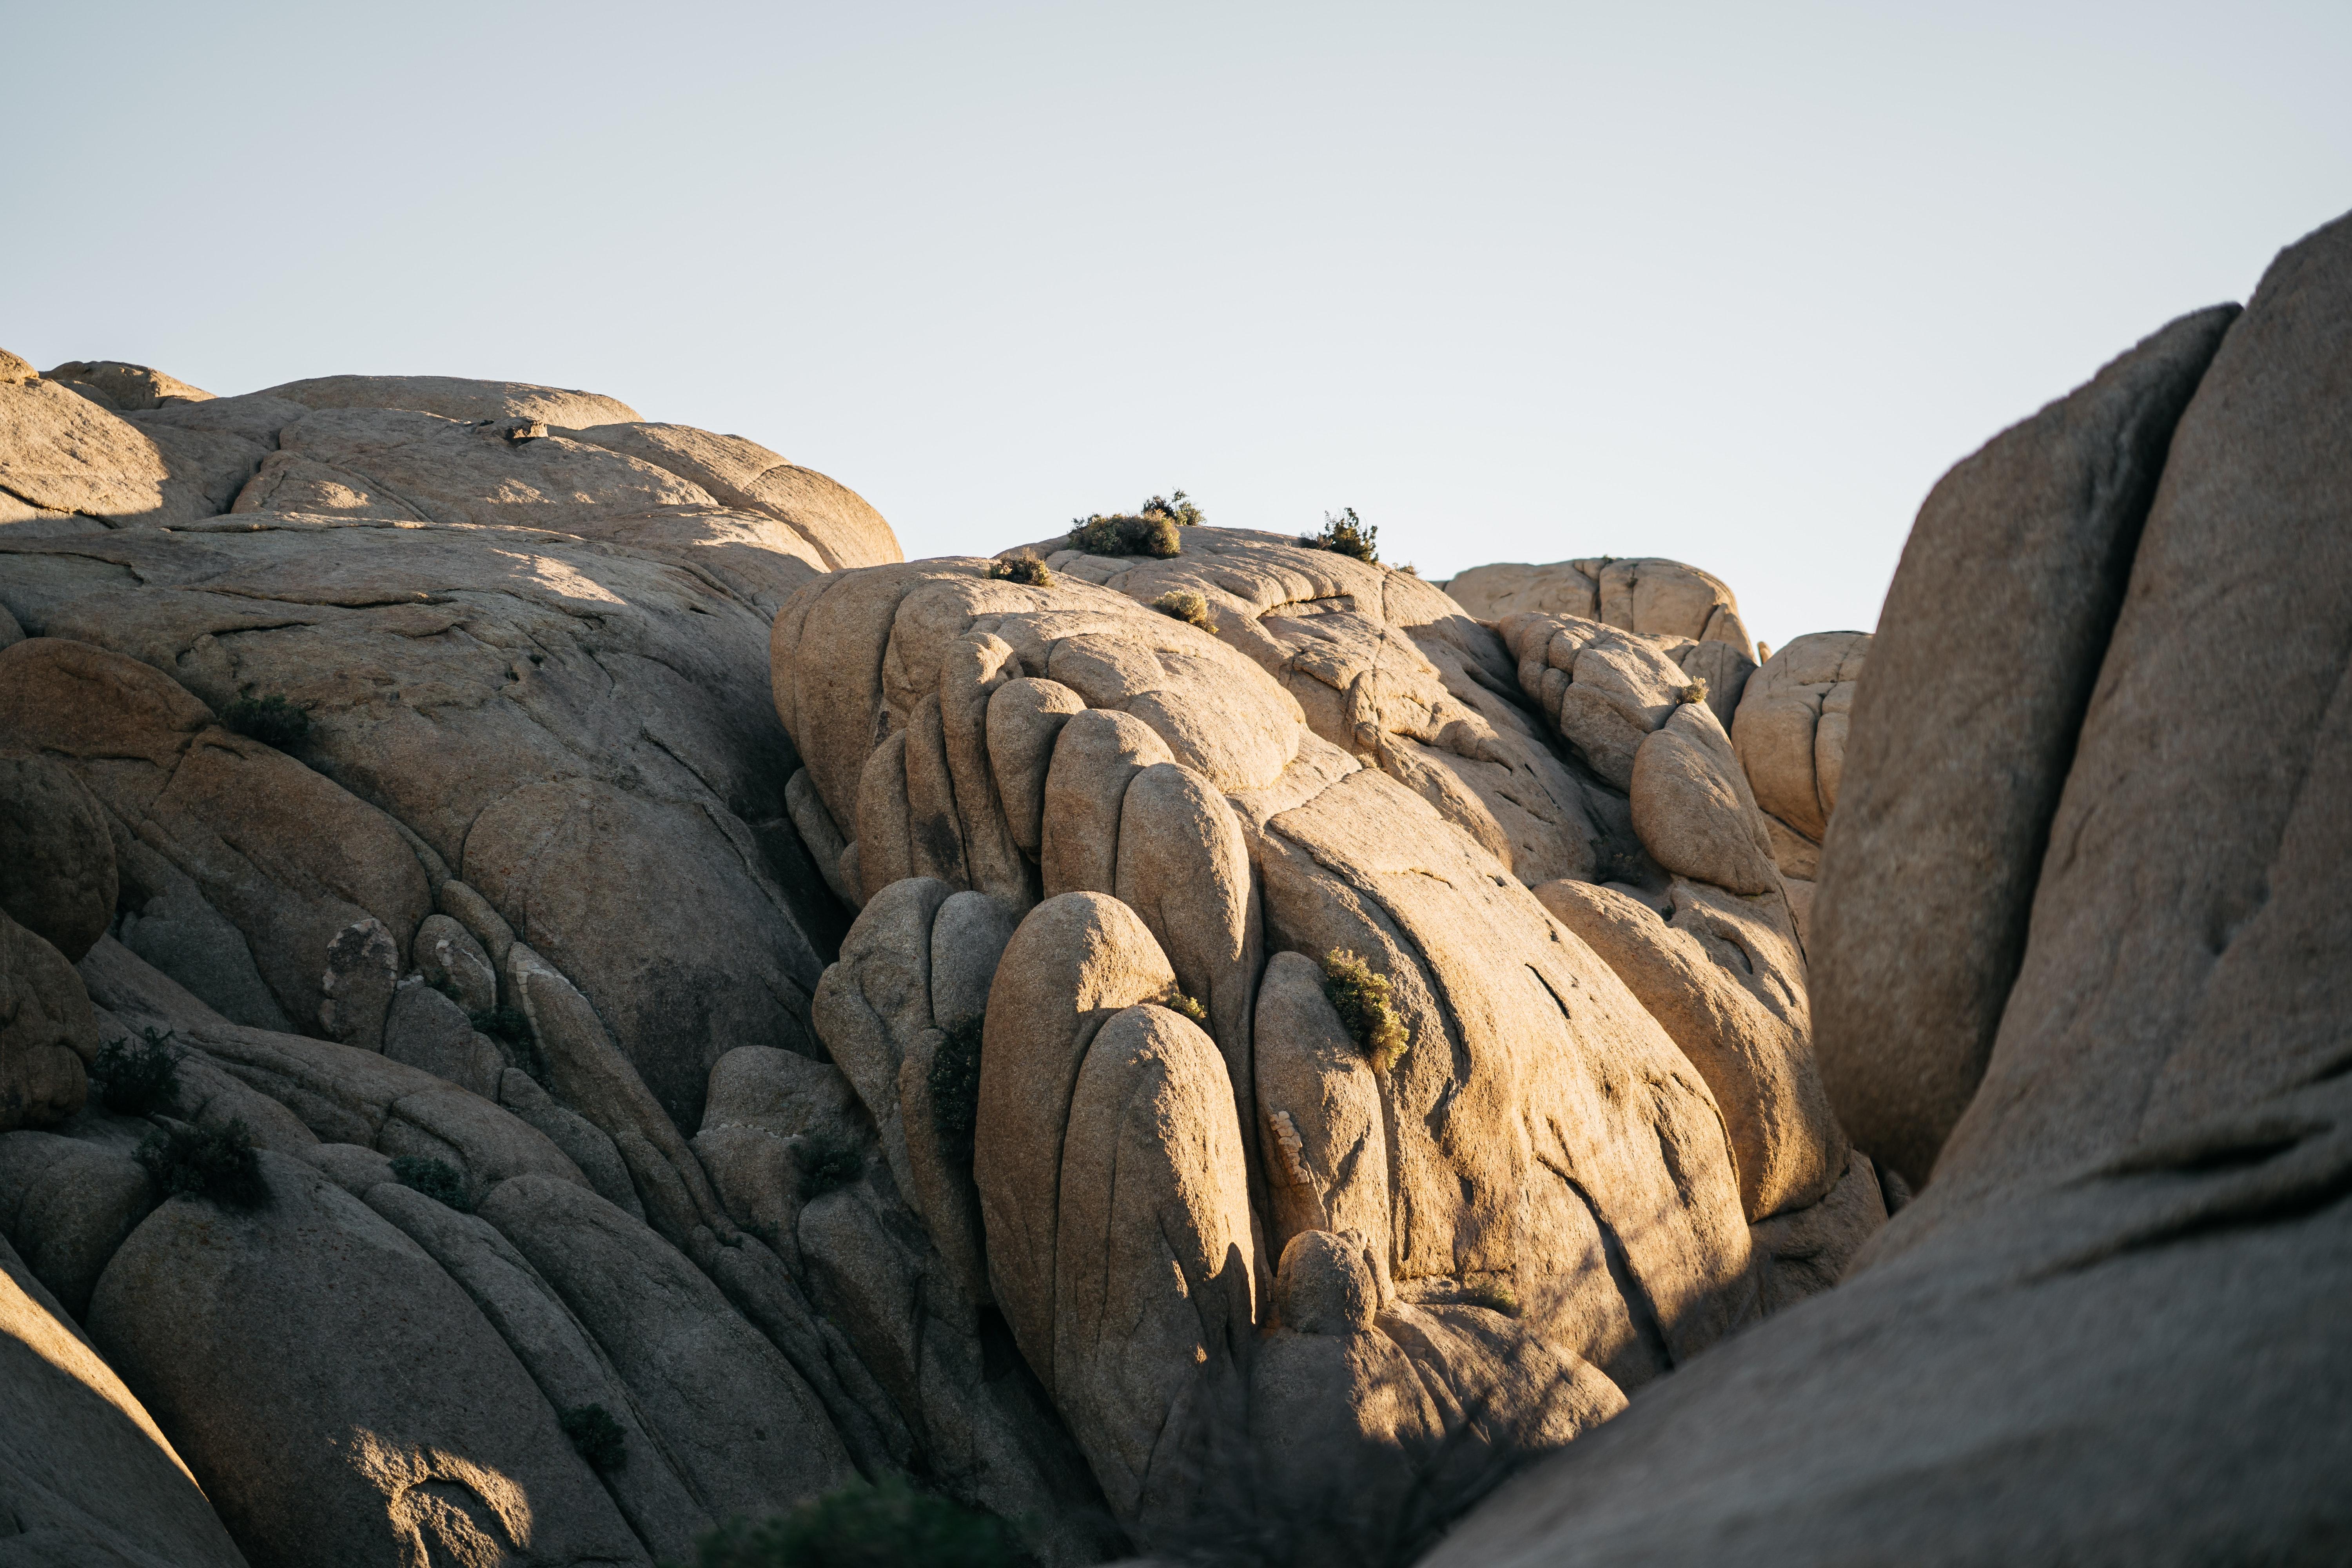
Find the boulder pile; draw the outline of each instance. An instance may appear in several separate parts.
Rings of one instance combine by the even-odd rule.
[[[1476,568],[1441,586],[1383,565],[1355,528],[1293,538],[1212,526],[1181,494],[1002,553],[904,562],[889,526],[853,492],[746,439],[651,422],[596,394],[444,377],[331,376],[226,398],[121,362],[0,363],[0,1557],[136,1563],[645,1564],[686,1559],[710,1531],[873,1485],[995,1514],[1049,1568],[1131,1554],[1320,1564],[1589,1561],[2284,1560],[2352,1526],[2308,1500],[2344,1464],[2341,1201],[2342,937],[2326,889],[2346,856],[2337,710],[2352,571],[2342,479],[2352,243],[2340,225],[2286,254],[2251,305],[2188,316],[1952,471],[1921,512],[1883,627],[1755,646],[1723,582],[1656,558]],[[2199,681],[2225,644],[2258,681]]]

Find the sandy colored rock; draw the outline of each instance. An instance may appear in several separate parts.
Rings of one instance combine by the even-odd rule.
[[[286,383],[252,395],[289,401],[312,409],[388,409],[421,412],[454,420],[499,420],[520,416],[556,426],[583,426],[614,421],[636,422],[635,411],[612,398],[590,393],[518,383],[436,376],[331,375]]]
[[[1856,1150],[1848,1167],[1831,1192],[1810,1205],[1774,1215],[1754,1226],[1755,1247],[1761,1262],[1764,1310],[1768,1317],[1836,1285],[1860,1249],[1885,1226],[1888,1217],[1878,1173],[1866,1154]]]
[[[841,961],[828,968],[818,987],[812,1014],[819,1036],[872,1117],[895,1177],[903,1189],[912,1184],[898,1089],[902,1063],[919,1036],[934,1027],[930,973],[932,923],[952,889],[936,878],[908,878],[887,885],[871,897],[843,942]]]
[[[1389,1161],[1381,1095],[1374,1071],[1324,994],[1322,965],[1299,952],[1277,952],[1268,961],[1258,990],[1255,1023],[1255,1062],[1259,1142],[1267,1201],[1267,1250],[1283,1258],[1292,1239],[1305,1232],[1348,1232],[1385,1238],[1390,1226]],[[1386,1265],[1385,1245],[1377,1260]]]
[[[1835,851],[1824,853],[1819,931],[1827,965],[1818,975],[1822,1061],[1842,1115],[1865,1148],[1915,1183],[1922,1183],[1983,1074],[2023,950],[2042,847],[2049,836],[2098,672],[2176,426],[2237,313],[2220,307],[2179,319],[1954,468],[1933,490],[1910,537],[1854,708],[1856,742]]]
[[[499,1099],[499,1085],[509,1065],[494,1043],[474,1030],[464,1008],[418,979],[412,979],[396,989],[383,1026],[383,1053],[389,1058],[424,1070],[493,1102]]]
[[[1091,1464],[1113,1512],[1132,1533],[1157,1539],[1197,1509],[1204,1446],[1215,1443],[1242,1397],[1256,1297],[1246,1173],[1232,1089],[1214,1043],[1187,1020],[1163,1008],[1146,1005],[1119,1011],[1095,1034],[1075,1079],[1059,1173],[1051,1384],[1055,1404]]]
[[[54,1125],[81,1109],[87,1088],[85,1064],[95,1058],[100,1046],[89,999],[71,964],[53,947],[0,912],[0,1132]]]
[[[8,1418],[0,1427],[0,1550],[26,1563],[156,1563],[195,1568],[245,1568],[246,1563],[179,1457],[150,1415],[6,1245],[0,1242],[0,1384],[8,1389]]]
[[[1194,592],[1214,607],[1215,636],[1253,660],[1293,699],[1314,734],[1405,784],[1528,882],[1590,870],[1597,828],[1584,790],[1509,692],[1513,658],[1494,631],[1471,619],[1456,603],[1412,574],[1297,544],[1292,538],[1195,526],[1183,530],[1183,552],[1170,559],[1087,557],[1062,548],[1050,556],[1055,571],[1112,587],[1145,605],[1171,592]]]
[[[877,511],[848,488],[740,437],[716,435],[684,426],[615,422],[564,432],[579,441],[644,460],[701,487],[728,508],[775,517],[806,538],[828,570],[903,561],[897,539]]]
[[[495,963],[482,944],[461,922],[446,914],[435,913],[421,922],[413,944],[414,959],[425,982],[436,988],[446,986],[456,993],[454,1002],[465,1015],[493,1010],[499,1003]]]
[[[463,1290],[521,1364],[551,1408],[559,1413],[594,1405],[603,1408],[622,1435],[622,1463],[597,1473],[614,1503],[648,1552],[667,1558],[689,1550],[695,1536],[717,1522],[641,1416],[630,1392],[602,1349],[530,1262],[486,1220],[454,1211],[394,1182],[380,1181],[359,1194],[369,1207],[424,1249]]]
[[[987,719],[987,745],[1003,809],[1013,837],[1022,850],[1033,856],[1039,852],[1050,764],[1061,730],[1071,716],[1087,711],[1084,698],[1056,682],[1024,677],[1008,682],[991,696]]]
[[[151,367],[115,361],[68,361],[42,374],[46,379],[84,384],[99,390],[119,411],[151,410],[173,402],[199,402],[212,399],[215,395]]]
[[[1493,622],[1521,612],[1572,616],[1655,637],[1724,643],[1752,661],[1756,651],[1740,619],[1734,594],[1718,579],[1696,568],[1666,559],[1598,557],[1542,564],[1498,563],[1471,568],[1440,586],[1477,619]]]
[[[1851,710],[1856,685],[1874,644],[1872,633],[1823,631],[1795,638],[1775,652],[1748,683],[1731,731],[1760,807],[1789,829],[1819,846],[1839,798]]]
[[[526,1257],[603,1349],[635,1401],[638,1415],[714,1518],[778,1512],[846,1483],[856,1473],[818,1399],[780,1352],[730,1306],[717,1286],[669,1244],[584,1189],[530,1176],[505,1183],[492,1192],[478,1212]]]
[[[96,1281],[115,1251],[153,1205],[149,1181],[142,1168],[123,1153],[89,1142],[26,1130],[0,1135],[0,1229],[26,1266],[73,1319],[85,1317]]]
[[[1780,895],[1780,879],[1771,856],[1770,842],[1728,737],[1704,703],[1688,702],[1675,709],[1661,728],[1643,739],[1636,752],[1628,790],[1633,826],[1645,848],[1669,872],[1745,896]]]
[[[730,1218],[789,1259],[796,1258],[803,1152],[811,1137],[860,1138],[856,1092],[837,1068],[770,1047],[742,1047],[728,1053],[714,1070],[705,1121],[692,1143]]]
[[[0,909],[77,963],[104,931],[114,916],[118,889],[113,848],[102,808],[69,769],[51,759],[29,753],[0,754]]]
[[[0,723],[23,745],[41,748],[68,765],[129,834],[192,881],[203,899],[243,932],[272,995],[297,1026],[336,1029],[349,1038],[380,1039],[381,1014],[346,1008],[337,1026],[325,1019],[334,945],[353,925],[374,919],[383,927],[396,967],[430,900],[416,858],[382,814],[314,771],[271,748],[218,727],[205,705],[161,672],[121,654],[63,639],[32,638],[0,652]],[[170,890],[142,887],[140,859],[119,857],[126,903],[142,904]],[[175,974],[200,995],[231,997],[205,973]]]
[[[1067,1121],[1080,1070],[1097,1033],[1121,1009],[1165,995],[1175,975],[1139,916],[1108,894],[1081,892],[1047,899],[1026,915],[1003,955],[986,1017],[973,1169],[989,1249],[988,1265],[992,1291],[1024,1355],[1047,1390],[1055,1390],[1056,1245]]]
[[[1811,1061],[1803,968],[1787,928],[1777,927],[1748,902],[1679,879],[1670,893],[1671,919],[1611,888],[1562,880],[1534,889],[1538,900],[1611,966],[1707,1082],[1723,1115],[1737,1160],[1745,1211],[1752,1221],[1819,1202],[1847,1168],[1847,1145]]]
[[[225,510],[208,497],[205,475],[185,473],[153,435],[55,381],[37,380],[0,384],[0,530],[50,535],[122,527],[155,528],[194,521]]]
[[[559,1563],[648,1561],[622,1518],[558,1427],[554,1412],[465,1293],[410,1239],[308,1167],[263,1152],[269,1206],[246,1213],[184,1197],[164,1203],[127,1241],[101,1278],[90,1311],[91,1336],[173,1440],[251,1563],[408,1563],[421,1557],[504,1553]],[[247,1309],[256,1298],[274,1303],[268,1314]]]
[[[1173,762],[1166,745],[1150,726],[1126,713],[1091,708],[1061,725],[1045,781],[1040,853],[1041,881],[1046,897],[1084,890],[1115,893],[1121,813],[1129,785],[1145,768]]]

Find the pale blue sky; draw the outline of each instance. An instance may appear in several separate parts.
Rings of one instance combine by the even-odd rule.
[[[889,516],[910,554],[992,551],[1181,483],[1223,523],[1295,530],[1345,504],[1380,526],[1386,554],[1438,576],[1485,561],[1665,553],[1727,577],[1763,637],[1871,624],[1916,503],[1949,464],[2178,312],[2247,292],[2274,250],[2352,205],[2352,5],[72,5],[0,0],[10,110],[0,138],[0,343],[45,366],[70,356],[144,361],[223,394],[341,371],[452,374],[578,385],[622,396],[648,416],[745,434],[856,487]]]

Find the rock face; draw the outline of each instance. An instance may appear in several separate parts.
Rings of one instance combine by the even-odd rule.
[[[1779,1300],[1826,1285],[1868,1224],[1815,1219],[1849,1173],[1848,1152],[1811,1067],[1803,965],[1764,825],[1719,718],[1675,657],[1691,647],[1554,616],[1484,627],[1415,577],[1265,536],[1187,526],[1171,558],[1100,557],[1046,543],[1047,585],[992,576],[982,561],[934,561],[816,578],[782,607],[771,641],[777,707],[807,770],[793,784],[794,823],[864,907],[819,991],[814,1022],[879,1130],[882,1154],[966,1300],[997,1311],[1129,1534],[1181,1547],[1251,1466],[1292,1477],[1257,1502],[1272,1516],[1339,1487],[1334,1550],[1387,1552],[1431,1523],[1361,1499],[1438,1464],[1445,1498],[1487,1484],[1481,1445],[1554,1447],[1756,1313],[1778,1254],[1757,1257],[1748,1222],[1771,1222],[1793,1260]],[[1322,959],[1346,949],[1385,979],[1407,1045],[1396,1060],[1369,1058],[1323,993]],[[1528,882],[1601,893],[1607,876],[1652,925],[1604,957]],[[1570,731],[1563,731],[1544,649],[1605,643]],[[954,1029],[984,992],[977,1073],[959,1079]],[[1209,629],[1149,607],[1180,591],[1208,605]],[[986,940],[946,937],[959,902],[980,918]],[[1295,1250],[1328,1261],[1282,1282]]]
[[[242,1568],[245,1563],[184,1464],[145,1410],[7,1246],[0,1242],[0,1388],[6,1390],[8,1419],[0,1423],[0,1553],[24,1563],[166,1563],[199,1568]]]
[[[1572,616],[1652,637],[1727,644],[1752,662],[1756,652],[1739,616],[1736,597],[1727,584],[1704,571],[1666,559],[1601,557],[1541,564],[1497,563],[1473,568],[1439,586],[1475,618],[1494,622],[1522,612]]]
[[[2341,1047],[2351,941],[2336,889],[2352,867],[2343,626],[2351,625],[2352,449],[2352,220],[2340,220],[2282,254],[2244,310],[2185,317],[1955,470],[1929,500],[1889,599],[1892,658],[1875,653],[1854,705],[1855,748],[1824,855],[1815,986],[1821,1016],[1850,1030],[1823,1069],[1864,1140],[1932,1179],[1858,1257],[1843,1283],[1696,1364],[1483,1508],[1428,1560],[1433,1563],[1548,1563],[2331,1561],[2352,1549],[2352,1511],[2340,1479],[2352,1457],[2352,1326],[2339,1308],[2352,1278],[2352,1108]],[[1942,658],[1910,641],[1898,605],[1934,626]],[[1953,646],[1982,649],[1985,668],[1955,668]]]
[[[1773,857],[1781,873],[1801,937],[1809,938],[1812,903],[1828,824],[1839,800],[1851,715],[1860,675],[1874,641],[1871,633],[1827,631],[1797,637],[1774,653],[1746,683],[1730,731],[1736,751],[1764,818]]]

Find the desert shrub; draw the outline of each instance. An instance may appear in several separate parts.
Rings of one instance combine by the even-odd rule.
[[[1343,554],[1369,563],[1378,563],[1377,526],[1363,525],[1351,507],[1338,514],[1326,513],[1325,527],[1317,534],[1301,534],[1297,542],[1301,547],[1318,549]]]
[[[1205,520],[1205,513],[1188,499],[1187,492],[1178,488],[1168,498],[1154,494],[1137,510],[1139,516],[1164,516],[1181,527],[1201,525]]]
[[[457,1169],[440,1159],[424,1156],[401,1155],[390,1162],[394,1181],[457,1212],[471,1212],[473,1205],[467,1200],[464,1178]]]
[[[601,1473],[624,1468],[626,1461],[625,1432],[602,1404],[593,1404],[563,1410],[559,1417],[562,1429],[583,1459]]]
[[[934,1127],[943,1143],[961,1159],[969,1160],[976,1128],[983,1020],[975,1016],[950,1026],[933,1058],[928,1078]]]
[[[1324,959],[1324,991],[1353,1039],[1379,1071],[1387,1072],[1402,1054],[1408,1043],[1406,1033],[1391,1003],[1391,987],[1387,977],[1372,971],[1368,963],[1349,950],[1334,949]]]
[[[1178,522],[1166,513],[1097,515],[1074,521],[1068,538],[1072,547],[1092,555],[1171,557],[1181,553],[1181,544]]]
[[[916,1490],[904,1480],[892,1476],[871,1487],[856,1484],[804,1504],[788,1515],[758,1522],[737,1519],[698,1539],[695,1568],[1020,1568],[1028,1563],[1001,1521]]]
[[[1042,588],[1053,586],[1055,579],[1042,559],[1033,554],[1025,553],[1015,557],[995,559],[991,562],[988,571],[989,577]]]
[[[1685,704],[1704,703],[1708,695],[1708,687],[1705,678],[1695,678],[1680,689],[1680,700]]]
[[[1497,1284],[1474,1284],[1464,1290],[1461,1300],[1466,1304],[1481,1307],[1515,1319],[1520,1314],[1520,1306],[1516,1295],[1507,1288]]]
[[[280,694],[272,694],[260,700],[243,696],[231,702],[220,714],[221,722],[231,731],[279,750],[289,750],[305,740],[312,724],[306,709],[289,702]]]
[[[1200,1001],[1172,985],[1168,992],[1159,999],[1160,1005],[1181,1015],[1204,1029],[1209,1027],[1207,1009]]]
[[[158,1032],[151,1026],[142,1029],[141,1039],[134,1041],[127,1036],[103,1047],[91,1065],[89,1074],[105,1109],[118,1114],[135,1117],[179,1109],[178,1066],[184,1053],[171,1045],[171,1031]]]
[[[253,1209],[265,1206],[269,1199],[250,1131],[242,1121],[234,1121],[223,1128],[201,1128],[182,1123],[159,1129],[141,1144],[135,1154],[156,1187],[160,1199],[184,1194],[204,1198],[230,1208]]]
[[[1151,601],[1150,607],[1161,614],[1190,624],[1213,634],[1216,628],[1206,596],[1197,591],[1180,589],[1165,594]]]
[[[800,1195],[803,1204],[856,1181],[863,1172],[863,1152],[854,1139],[834,1128],[818,1126],[803,1135],[799,1148]]]
[[[428,981],[430,987],[452,1001],[462,1001],[462,994],[454,982],[446,974]]]

